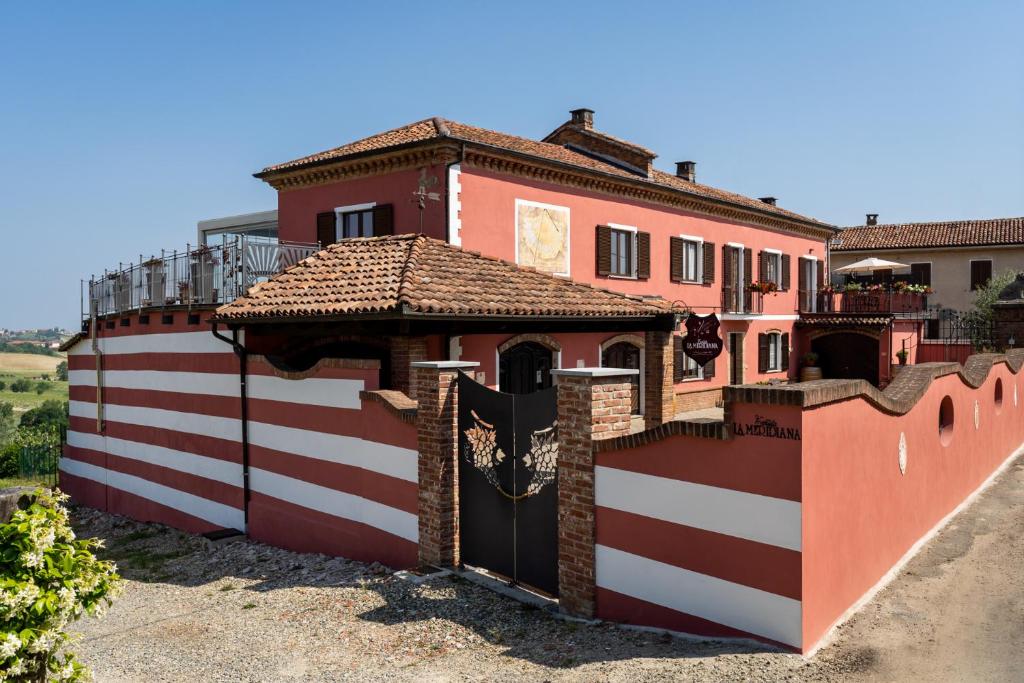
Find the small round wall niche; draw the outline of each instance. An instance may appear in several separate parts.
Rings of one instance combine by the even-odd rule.
[[[901,475],[905,475],[907,464],[907,446],[905,433],[901,432],[898,447],[898,463]]]
[[[980,428],[980,405],[978,400],[975,400],[974,405],[974,422],[976,430]]]
[[[944,446],[948,446],[953,437],[954,425],[954,406],[951,397],[945,396],[940,404],[939,417],[939,429],[940,443]]]

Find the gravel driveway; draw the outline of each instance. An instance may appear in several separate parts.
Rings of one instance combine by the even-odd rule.
[[[76,647],[101,682],[162,681],[414,680],[419,681],[482,680],[637,681],[675,679],[703,681],[740,680],[856,681],[1017,680],[1024,663],[1024,461],[1019,459],[976,503],[956,518],[875,600],[839,630],[834,642],[811,660],[745,644],[684,640],[605,625],[589,626],[554,619],[543,610],[528,607],[458,577],[435,578],[418,586],[379,567],[317,555],[296,554],[242,540],[211,548],[205,540],[156,525],[148,525],[82,508],[74,512],[79,534],[104,537],[126,580],[126,591],[105,619],[79,622],[82,638]]]

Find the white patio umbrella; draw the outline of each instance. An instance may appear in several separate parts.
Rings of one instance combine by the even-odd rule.
[[[841,267],[836,268],[834,272],[841,273],[849,273],[872,272],[880,270],[886,270],[909,269],[909,265],[872,257]]]

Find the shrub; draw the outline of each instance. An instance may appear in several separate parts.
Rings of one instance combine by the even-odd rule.
[[[40,489],[34,493],[31,505],[16,512],[9,523],[0,525],[0,669],[7,679],[25,681],[51,679],[66,681],[84,680],[89,673],[66,648],[70,638],[65,628],[84,614],[101,616],[119,590],[120,580],[113,563],[96,559],[92,551],[103,546],[98,539],[77,540],[69,525],[67,512],[62,504],[66,496]]]
[[[55,428],[68,427],[68,404],[54,399],[50,399],[45,401],[39,406],[24,413],[21,417],[19,423],[21,427],[29,427],[34,428],[38,427]]]
[[[56,367],[55,373],[58,381],[68,381],[68,363],[66,360],[60,362]]]
[[[12,392],[21,393],[29,391],[32,387],[32,383],[28,379],[24,378],[20,378],[11,383],[10,387]]]
[[[2,381],[0,381],[0,391],[2,391],[6,389],[7,387],[6,382]]]

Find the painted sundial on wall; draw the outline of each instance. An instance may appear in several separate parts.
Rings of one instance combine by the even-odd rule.
[[[569,275],[569,208],[516,200],[516,216],[517,262],[521,265],[533,267],[542,272],[560,275]]]

